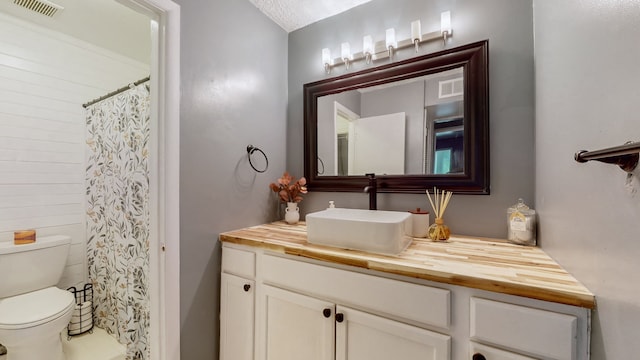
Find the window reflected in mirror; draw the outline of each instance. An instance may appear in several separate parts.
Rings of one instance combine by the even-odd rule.
[[[433,153],[432,157],[428,152],[425,156],[427,160],[424,168],[432,174],[455,174],[464,172],[464,144],[463,140],[464,136],[463,117],[431,121],[432,131],[432,136],[427,136],[426,142],[433,145],[427,146]]]

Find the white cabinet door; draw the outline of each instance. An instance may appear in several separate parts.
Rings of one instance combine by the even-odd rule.
[[[220,320],[220,360],[253,360],[254,354],[254,310],[255,290],[254,281],[241,278],[230,274],[222,273],[221,277]]]
[[[420,328],[366,313],[338,305],[336,317],[336,360],[386,360],[391,359],[414,360],[450,360],[450,337]]]
[[[266,285],[264,289],[265,300],[266,350],[265,360],[334,360],[334,346],[335,322],[334,318],[335,304]]]

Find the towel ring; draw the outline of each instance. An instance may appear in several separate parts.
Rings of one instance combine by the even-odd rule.
[[[320,175],[324,174],[325,170],[325,168],[323,160],[319,157],[318,158],[319,163],[322,165],[322,171],[317,170],[317,174]]]
[[[248,145],[247,147],[247,151],[249,163],[253,170],[254,170],[259,173],[264,173],[268,168],[269,161],[265,153],[259,148],[255,147],[252,145]],[[261,153],[265,160],[266,164],[264,168],[265,169],[260,170],[256,168],[252,162],[251,157],[251,156],[254,152],[258,152]]]

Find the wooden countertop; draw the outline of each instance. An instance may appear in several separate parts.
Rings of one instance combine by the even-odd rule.
[[[221,241],[266,249],[275,252],[303,257],[439,282],[588,308],[595,309],[595,298],[593,294],[538,247],[526,247],[499,240],[452,236],[448,242],[433,242],[429,240],[416,238],[406,250],[397,256],[389,256],[365,252],[311,244],[307,242],[306,227],[304,221],[292,226],[281,221],[223,233],[219,236]]]

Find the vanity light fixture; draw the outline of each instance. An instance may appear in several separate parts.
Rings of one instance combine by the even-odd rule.
[[[349,65],[352,58],[352,56],[350,48],[350,44],[347,42],[343,42],[341,45],[341,53],[342,59],[345,64],[346,71],[347,70],[349,70]]]
[[[332,67],[344,64],[346,70],[349,70],[352,63],[363,59],[369,64],[374,61],[386,58],[393,60],[394,51],[412,46],[410,47],[415,47],[416,54],[418,53],[420,44],[434,40],[443,39],[445,45],[448,38],[452,36],[451,14],[449,10],[441,13],[440,30],[433,31],[428,33],[422,33],[422,28],[420,20],[411,21],[411,34],[410,38],[402,40],[397,40],[395,29],[391,28],[387,29],[385,33],[385,40],[375,42],[370,34],[363,37],[362,52],[352,52],[348,42],[342,43],[340,57],[333,59],[331,57],[331,52],[329,48],[322,48],[322,61],[326,74],[330,74]]]
[[[395,29],[394,28],[390,28],[386,30],[386,47],[388,50],[389,58],[392,59],[394,50],[398,45],[396,39],[395,33]]]
[[[452,32],[451,23],[451,16],[450,11],[446,11],[441,13],[441,33],[444,41],[446,44],[447,36],[451,36]]]
[[[331,69],[332,64],[331,61],[331,53],[329,48],[323,48],[322,51],[322,60],[326,74],[329,74]]]
[[[419,43],[420,43],[422,39],[422,35],[421,26],[420,20],[416,20],[411,23],[411,38],[415,46],[415,50],[417,54],[419,50]]]
[[[371,36],[367,35],[363,37],[363,53],[365,57],[366,64],[370,64],[372,59],[372,56],[374,52],[373,40]]]

